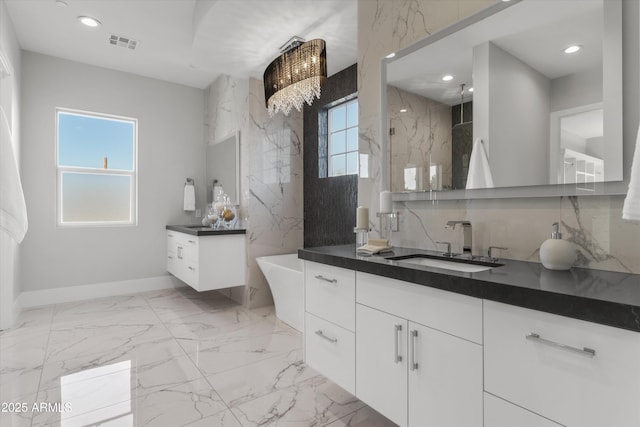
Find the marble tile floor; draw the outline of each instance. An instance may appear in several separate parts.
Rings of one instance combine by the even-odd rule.
[[[187,287],[53,305],[26,310],[21,315],[15,328],[0,332],[0,421],[1,427],[24,426],[266,426],[362,426],[383,427],[395,425],[303,363],[301,334],[276,318],[272,307],[249,310],[216,292],[199,293]]]

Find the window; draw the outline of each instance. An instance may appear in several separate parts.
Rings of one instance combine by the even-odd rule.
[[[56,111],[57,129],[57,152],[58,224],[63,226],[72,225],[132,225],[136,223],[137,153],[137,119],[62,109]]]
[[[345,103],[341,104],[329,109],[328,114],[328,176],[338,176],[358,173],[359,160],[358,151],[358,102],[356,98]]]

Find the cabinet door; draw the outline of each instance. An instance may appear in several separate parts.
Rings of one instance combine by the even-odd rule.
[[[482,346],[425,326],[409,322],[408,341],[409,426],[420,427],[432,426],[436,427],[483,426]]]
[[[394,422],[401,426],[407,426],[407,341],[406,337],[407,321],[403,319],[356,303],[356,393],[357,397]]]

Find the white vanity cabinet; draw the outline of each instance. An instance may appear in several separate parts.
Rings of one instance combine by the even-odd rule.
[[[167,229],[167,271],[198,291],[205,291],[245,285],[246,263],[245,234],[223,234],[196,236]]]
[[[347,269],[306,261],[304,265],[305,287],[305,362],[310,366],[326,376],[350,393],[355,394],[355,271]]]
[[[479,299],[365,273],[357,272],[356,278],[356,396],[400,426],[424,427],[435,426],[483,426],[482,341],[482,301]]]
[[[561,425],[554,422],[488,393],[484,394],[484,427],[562,427]]]
[[[610,426],[621,427],[640,427],[640,333],[490,301],[484,301],[484,356],[485,386],[486,391],[518,406],[568,427]],[[490,415],[496,419],[500,418],[500,411],[494,408]],[[488,422],[487,427],[498,425]]]

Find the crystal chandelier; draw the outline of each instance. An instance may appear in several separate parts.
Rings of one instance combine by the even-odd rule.
[[[324,40],[316,39],[306,42],[298,37],[294,37],[281,48],[281,55],[277,58],[265,69],[264,76],[265,103],[271,117],[281,111],[287,116],[293,107],[300,111],[305,101],[310,106],[314,99],[320,97],[321,87],[326,81],[327,77],[326,64],[326,49]]]

